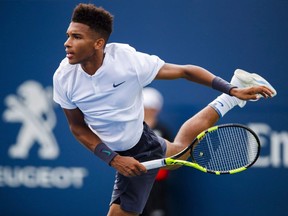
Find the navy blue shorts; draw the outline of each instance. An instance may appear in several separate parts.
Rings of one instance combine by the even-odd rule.
[[[150,170],[146,173],[140,176],[130,177],[126,177],[122,175],[118,172],[116,172],[114,187],[111,200],[110,205],[114,203],[119,204],[124,211],[131,212],[141,214],[146,204],[148,197],[153,185],[156,176],[158,172],[158,168],[153,170]],[[132,148],[126,151],[116,152],[122,156],[129,156],[133,157],[139,161],[142,162],[150,160],[162,158],[165,156],[166,148],[166,143],[164,139],[157,136],[144,122],[144,129],[140,141]]]

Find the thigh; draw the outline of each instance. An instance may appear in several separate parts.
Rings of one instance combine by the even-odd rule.
[[[177,134],[173,143],[166,140],[167,146],[166,156],[171,156],[176,154],[184,149],[191,144],[196,136],[203,131],[212,126],[218,121],[219,117],[219,116],[215,110],[209,106],[207,106],[195,115],[188,119],[181,127]],[[189,153],[184,155],[179,159],[183,159],[185,160],[189,157]]]
[[[174,155],[178,153],[184,149],[185,149],[186,145],[184,145],[178,142],[179,143],[175,142],[173,143],[167,140],[166,139],[166,144],[167,148],[166,153],[166,157],[169,157]],[[183,158],[185,158],[184,156]]]
[[[126,177],[120,174],[121,173],[116,173],[116,176],[113,190],[110,205],[117,204],[120,206],[123,211],[136,213],[140,213],[143,211],[151,190],[156,176],[158,172],[158,168],[153,170],[150,170],[146,173],[140,176],[130,177]]]

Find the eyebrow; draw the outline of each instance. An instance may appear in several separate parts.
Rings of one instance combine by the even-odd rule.
[[[67,35],[79,36],[83,36],[83,34],[79,32],[72,32],[74,31],[71,32],[67,31],[66,34]]]

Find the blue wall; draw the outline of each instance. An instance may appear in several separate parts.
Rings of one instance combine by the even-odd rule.
[[[286,124],[288,120],[287,85],[288,51],[288,0],[244,0],[240,1],[222,0],[215,1],[201,0],[188,0],[102,1],[91,1],[115,14],[115,28],[110,41],[128,43],[141,51],[158,55],[167,62],[200,65],[229,81],[236,67],[259,73],[269,80],[278,91],[277,97],[271,100],[262,100],[256,103],[248,103],[244,109],[236,108],[218,123],[237,122],[251,126],[260,136],[263,148],[257,164],[251,170],[231,176],[215,176],[184,168],[171,172],[169,180],[172,215],[222,216],[227,215],[268,215],[281,216],[287,215],[288,185],[288,130]],[[12,1],[0,0],[0,77],[0,115],[0,216],[31,215],[53,216],[64,215],[103,215],[107,212],[114,175],[114,170],[108,167],[75,141],[69,130],[61,109],[51,102],[52,75],[65,54],[63,45],[72,10],[79,1],[65,0],[42,0]],[[175,81],[155,81],[152,85],[160,90],[165,98],[165,106],[161,118],[175,133],[185,119],[194,114],[216,97],[218,93],[210,89],[182,80]]]

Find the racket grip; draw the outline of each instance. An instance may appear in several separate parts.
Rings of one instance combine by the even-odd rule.
[[[159,168],[166,166],[165,161],[165,159],[157,159],[155,160],[147,161],[142,163],[142,165],[144,165],[148,171],[149,170]]]

